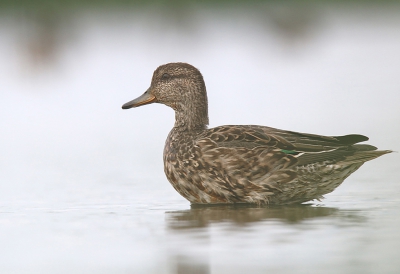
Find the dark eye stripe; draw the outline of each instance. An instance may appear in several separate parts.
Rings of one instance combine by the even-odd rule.
[[[168,73],[165,73],[161,75],[161,79],[164,80],[168,80],[180,78],[187,78],[187,75],[183,74],[178,74],[172,75]]]

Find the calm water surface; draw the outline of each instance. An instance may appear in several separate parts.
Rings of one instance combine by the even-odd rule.
[[[122,112],[121,105],[143,93],[149,85],[152,72],[159,64],[174,61],[187,61],[200,68],[205,78],[209,94],[211,126],[226,124],[259,124],[312,133],[331,135],[358,133],[369,136],[372,144],[382,149],[400,150],[400,91],[400,11],[398,7],[352,9],[336,7],[301,10],[276,6],[272,9],[199,10],[184,18],[169,20],[153,10],[117,12],[83,12],[42,20],[38,17],[18,18],[5,14],[0,15],[1,128],[0,147],[0,273],[370,273],[400,273],[400,173],[398,152],[387,155],[366,164],[323,201],[300,206],[264,208],[219,206],[193,208],[173,190],[163,174],[162,153],[164,141],[173,123],[173,113],[165,107],[156,105]]]
[[[281,273],[308,273],[316,271],[323,273],[396,273],[400,266],[398,259],[400,243],[398,228],[400,224],[400,201],[397,188],[399,173],[392,168],[383,167],[379,169],[392,175],[379,177],[365,165],[363,173],[364,178],[348,179],[344,185],[321,202],[298,206],[264,208],[223,206],[191,208],[185,200],[179,198],[164,180],[157,181],[145,180],[129,185],[111,181],[107,183],[88,185],[86,189],[78,186],[71,186],[56,190],[43,189],[35,193],[27,194],[24,200],[3,200],[0,215],[1,267],[3,273],[240,273],[248,272],[259,273],[274,271]],[[380,160],[375,169],[384,164],[385,160]]]

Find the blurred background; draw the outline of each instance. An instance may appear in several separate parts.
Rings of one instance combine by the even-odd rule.
[[[226,124],[257,124],[290,130],[324,135],[363,134],[370,137],[370,143],[382,149],[400,150],[400,4],[396,1],[136,1],[4,1],[0,2],[0,202],[2,229],[0,255],[6,258],[0,265],[4,269],[52,271],[62,265],[87,266],[86,270],[96,270],[99,262],[114,270],[114,266],[136,265],[162,273],[152,263],[168,264],[171,260],[181,266],[182,256],[178,254],[169,261],[158,248],[151,230],[158,236],[165,234],[164,211],[189,208],[189,204],[171,188],[163,173],[162,152],[166,137],[174,122],[173,110],[161,105],[152,105],[126,111],[121,110],[122,104],[142,94],[149,86],[153,71],[161,64],[180,61],[192,64],[203,73],[208,91],[210,127]],[[372,187],[373,191],[400,192],[393,175],[398,168],[398,155],[390,154],[368,164],[351,177],[355,180],[390,181],[385,187]],[[128,245],[123,238],[107,238],[108,233],[113,234],[112,220],[101,223],[102,230],[87,238],[98,226],[104,210],[130,215],[130,226],[118,219],[135,236]],[[109,245],[130,255],[115,258],[107,252]],[[84,222],[90,214],[99,217],[89,225]],[[346,189],[346,180],[342,191],[363,188],[356,184]],[[60,253],[55,252],[55,246],[69,246]],[[91,259],[78,259],[86,254],[93,252]],[[150,208],[159,216],[147,215]],[[27,268],[15,268],[22,261]],[[97,246],[100,238],[105,239],[103,245]]]

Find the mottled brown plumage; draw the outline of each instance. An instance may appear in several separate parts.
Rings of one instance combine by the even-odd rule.
[[[243,203],[270,204],[285,204],[300,203],[320,198],[325,194],[331,192],[364,163],[391,151],[377,151],[375,147],[369,145],[355,144],[369,139],[361,135],[351,135],[332,137],[286,131],[263,126],[249,125],[229,125],[208,129],[208,108],[206,88],[202,75],[195,67],[185,63],[170,63],[161,66],[154,72],[150,88],[142,96],[123,105],[125,109],[155,102],[165,104],[175,110],[175,124],[166,141],[164,152],[164,166],[166,175],[171,184],[181,195],[194,204]]]

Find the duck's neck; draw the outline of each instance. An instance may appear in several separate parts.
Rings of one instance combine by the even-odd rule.
[[[204,86],[204,91],[198,93],[194,92],[189,94],[193,94],[193,98],[188,97],[185,101],[175,106],[175,122],[174,129],[178,131],[193,132],[197,132],[206,129],[209,123],[208,112],[208,107],[207,96]]]

